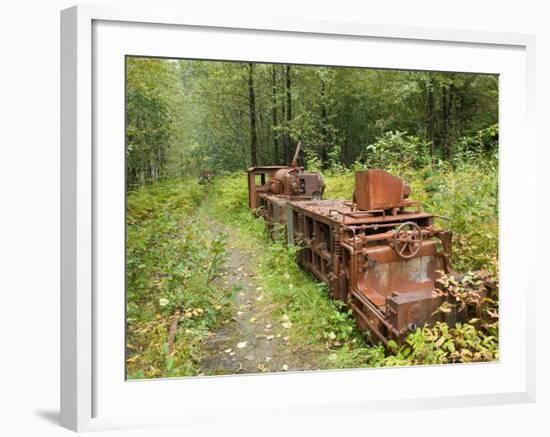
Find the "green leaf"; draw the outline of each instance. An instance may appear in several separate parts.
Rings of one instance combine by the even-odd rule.
[[[166,361],[166,369],[169,373],[173,368],[175,363],[175,358],[173,357],[169,357]]]
[[[396,351],[398,348],[398,344],[393,340],[389,340],[387,345],[390,350]]]

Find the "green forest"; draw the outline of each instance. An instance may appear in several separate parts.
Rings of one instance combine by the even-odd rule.
[[[359,162],[368,165],[411,164],[417,167],[438,161],[453,162],[476,159],[478,155],[496,158],[498,141],[498,77],[491,75],[417,72],[304,66],[202,61],[173,61],[129,57],[127,61],[127,161],[128,183],[133,186],[172,177],[182,177],[198,170],[235,171],[259,164],[289,164],[297,141],[304,143],[304,159],[317,162],[321,168],[348,168]]]
[[[355,170],[380,167],[406,180],[411,186],[413,199],[421,201],[425,210],[440,216],[437,225],[453,231],[453,265],[458,272],[482,272],[498,281],[498,77],[493,75],[382,70],[359,68],[162,59],[126,57],[127,269],[127,371],[129,378],[145,378],[295,370],[487,361],[498,359],[498,296],[488,296],[486,305],[476,309],[480,316],[451,328],[442,323],[416,330],[404,343],[385,350],[358,331],[349,311],[329,299],[324,286],[296,265],[294,249],[270,240],[263,222],[248,211],[246,169],[255,165],[289,164],[298,141],[302,143],[300,162],[308,171],[320,170],[327,186],[324,197],[351,199]],[[456,288],[476,284],[476,274],[471,273]],[[197,183],[202,172],[213,172],[210,184]]]

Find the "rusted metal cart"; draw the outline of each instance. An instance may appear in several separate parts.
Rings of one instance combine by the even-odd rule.
[[[305,268],[327,284],[331,296],[344,302],[350,306],[361,330],[370,332],[374,340],[381,340],[386,346],[391,339],[400,341],[417,328],[441,320],[453,326],[463,315],[457,312],[454,297],[438,290],[437,280],[444,274],[454,273],[451,267],[452,233],[434,226],[435,215],[422,211],[420,203],[409,199],[411,190],[408,184],[399,178],[381,169],[373,169],[356,173],[352,200],[321,200],[325,185],[319,173],[307,173],[296,167],[296,157],[290,167],[253,167],[248,172],[250,207],[264,217],[274,236],[277,222],[282,225],[288,244],[300,246],[298,261]],[[445,301],[450,303],[445,311],[438,310]]]
[[[436,281],[442,273],[450,273],[451,233],[434,227],[434,215],[421,211],[419,203],[407,199],[411,190],[404,181],[380,169],[355,173],[356,184],[353,201],[336,200],[291,202],[287,227],[290,243],[302,245],[298,261],[321,280],[327,283],[332,297],[350,304],[360,329],[369,331],[385,344],[391,339],[401,339],[419,326],[439,320],[455,324],[457,312],[437,312],[444,299],[451,299],[436,291]]]

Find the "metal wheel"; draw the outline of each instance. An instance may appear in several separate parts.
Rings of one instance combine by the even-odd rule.
[[[405,259],[409,259],[417,255],[420,249],[422,240],[422,233],[420,228],[415,222],[405,222],[400,225],[395,232],[393,239],[394,247],[395,250],[399,256]]]

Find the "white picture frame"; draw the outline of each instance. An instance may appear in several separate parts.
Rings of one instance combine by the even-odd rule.
[[[535,400],[535,311],[534,307],[535,271],[513,248],[535,251],[533,244],[512,233],[512,213],[520,209],[525,220],[535,220],[535,173],[536,151],[533,131],[535,38],[531,35],[335,22],[291,21],[266,17],[238,22],[214,16],[198,17],[156,9],[136,11],[106,7],[78,6],[61,12],[61,424],[76,431],[128,427],[202,424],[238,420],[252,410],[257,418],[362,413],[377,411],[531,402]],[[501,198],[501,358],[499,362],[469,365],[335,371],[125,382],[121,357],[124,353],[120,337],[124,324],[120,263],[123,246],[124,222],[119,219],[124,207],[123,192],[115,189],[125,177],[120,154],[124,148],[123,75],[120,68],[124,55],[137,55],[325,64],[452,71],[474,71],[500,74],[501,168],[500,182]],[[228,407],[228,393],[239,393],[240,409]],[[270,392],[269,401],[258,401],[253,394]],[[351,62],[353,51],[371,54],[368,62],[359,55]],[[174,403],[176,393],[191,394]],[[115,214],[104,216],[105,207],[113,208]],[[191,38],[195,44],[176,44]],[[121,147],[106,148],[113,141]],[[423,63],[411,60],[416,55]],[[443,387],[441,381],[451,382]]]

